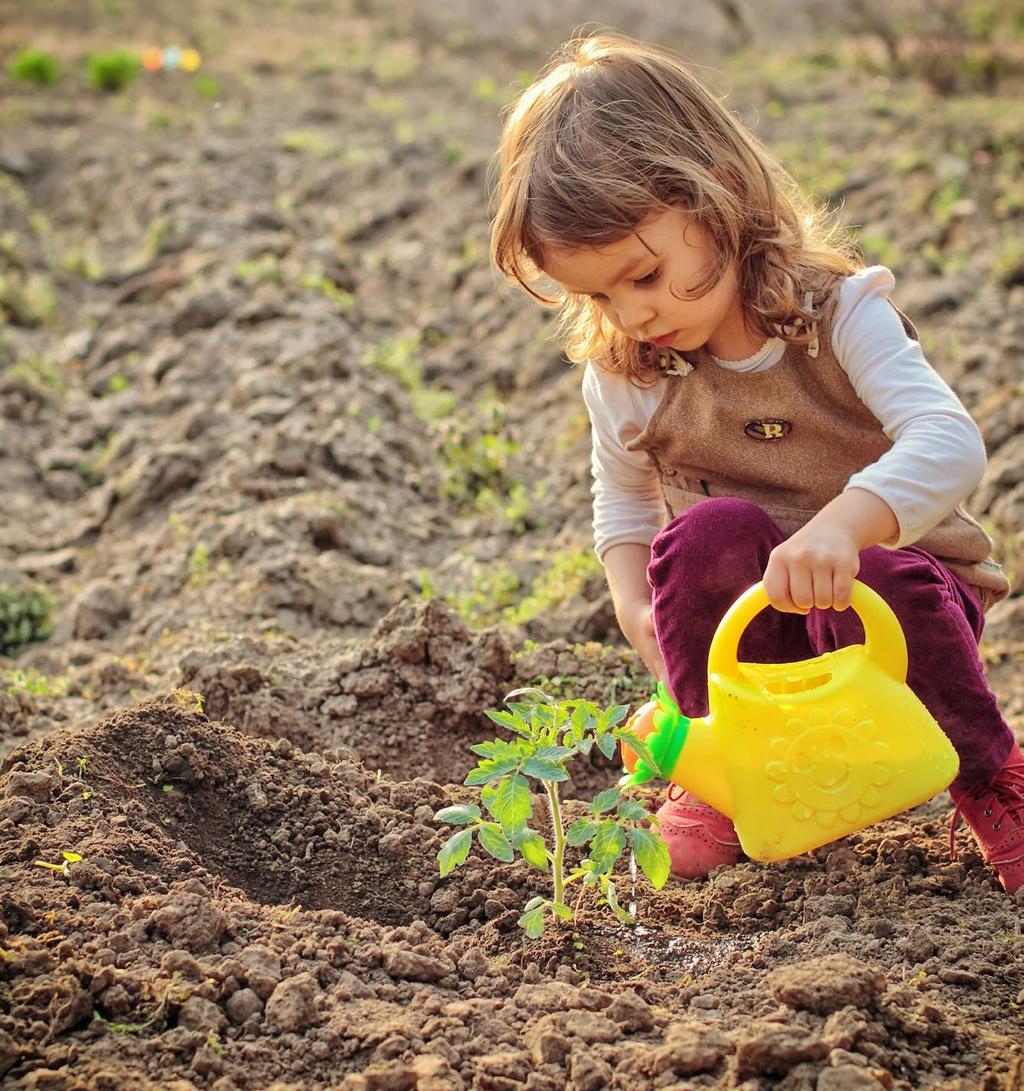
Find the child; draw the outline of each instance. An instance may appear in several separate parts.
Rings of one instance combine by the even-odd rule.
[[[925,361],[911,323],[888,301],[894,278],[884,267],[862,268],[850,243],[799,195],[784,168],[671,54],[619,37],[600,35],[569,43],[511,108],[502,133],[492,256],[502,272],[543,303],[560,303],[570,360],[587,362],[582,386],[592,422],[595,534],[621,628],[633,647],[690,717],[707,714],[706,657],[718,621],[739,593],[762,578],[772,606],[749,626],[740,645],[741,659],[768,663],[805,659],[864,639],[859,619],[848,607],[854,576],[877,590],[896,612],[909,642],[909,684],[939,722],[960,755],[952,836],[962,815],[1008,893],[1024,886],[1024,760],[987,684],[977,650],[987,608],[1010,591],[983,529],[958,506],[984,473],[985,452],[978,430],[958,399]],[[730,819],[687,792],[672,791],[658,813],[675,875],[694,878],[738,859],[741,851]],[[541,274],[559,289],[552,300],[532,286]]]

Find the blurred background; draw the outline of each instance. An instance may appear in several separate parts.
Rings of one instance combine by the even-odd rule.
[[[694,1],[685,5],[567,0],[559,4],[456,0],[447,4],[308,0],[136,3],[125,0],[3,1],[0,5],[0,661],[6,747],[57,724],[75,724],[187,681],[213,693],[230,673],[233,694],[262,695],[291,723],[303,718],[311,679],[336,677],[333,655],[366,638],[396,604],[439,599],[470,633],[497,625],[514,650],[518,675],[597,698],[642,692],[647,682],[622,646],[590,539],[588,431],[575,371],[564,362],[547,313],[497,279],[487,263],[487,170],[504,109],[559,43],[580,29],[606,25],[680,51],[820,200],[839,210],[870,261],[888,264],[897,275],[896,301],[918,324],[928,356],[977,416],[991,456],[988,474],[972,501],[1019,588],[1024,507],[1024,131],[1020,107],[1024,68],[1024,6],[1018,0]],[[984,652],[1011,717],[1021,724],[1021,599],[1016,595],[992,613]]]

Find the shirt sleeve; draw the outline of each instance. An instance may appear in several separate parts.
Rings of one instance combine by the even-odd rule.
[[[921,538],[967,497],[980,481],[986,467],[986,453],[980,432],[961,401],[925,359],[920,344],[908,336],[889,298],[895,282],[890,270],[876,265],[849,277],[841,287],[832,330],[832,348],[858,396],[877,419],[893,445],[880,459],[851,476],[845,488],[861,488],[878,496],[891,507],[900,525],[897,537],[882,544],[893,549],[909,545]]]
[[[641,433],[660,398],[662,381],[652,388],[637,388],[622,375],[605,372],[587,363],[583,380],[583,393],[591,424],[592,446],[591,460],[595,551],[600,559],[611,546],[627,543],[650,544],[665,521],[665,510],[656,471],[646,453],[627,450],[625,445]]]

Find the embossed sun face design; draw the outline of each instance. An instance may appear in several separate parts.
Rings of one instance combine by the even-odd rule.
[[[828,714],[812,715],[809,721],[794,717],[787,722],[786,733],[773,739],[769,745],[773,758],[765,767],[766,776],[777,782],[772,794],[779,803],[790,806],[792,816],[799,821],[813,820],[824,829],[833,826],[839,818],[849,823],[871,815],[873,807],[880,801],[879,787],[891,780],[891,772],[886,763],[889,747],[879,736],[872,720],[856,721],[851,711],[841,710],[829,719]]]

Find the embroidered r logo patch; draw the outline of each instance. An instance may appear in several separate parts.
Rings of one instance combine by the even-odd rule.
[[[776,419],[761,419],[748,421],[743,429],[747,436],[754,439],[771,441],[780,439],[786,436],[792,429],[792,422]]]

